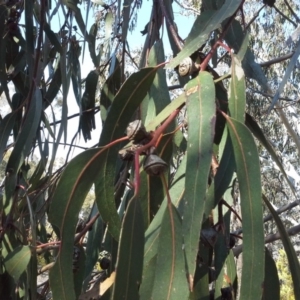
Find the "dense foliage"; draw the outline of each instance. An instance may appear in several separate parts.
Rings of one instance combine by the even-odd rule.
[[[280,274],[287,273],[282,253],[274,242],[280,239],[288,263],[292,281],[281,282],[281,295],[293,294],[300,300],[300,267],[296,252],[298,244],[289,237],[299,232],[298,209],[290,210],[298,205],[300,140],[298,126],[300,30],[299,6],[290,1],[216,0],[188,1],[154,0],[143,29],[137,27],[137,20],[145,4],[140,0],[79,2],[75,1],[9,1],[0,4],[0,92],[1,96],[0,143],[1,167],[0,294],[3,299],[130,299],[280,299]],[[195,18],[184,40],[180,35],[181,29],[187,25],[177,21],[173,10],[175,5],[190,19]],[[145,43],[141,49],[129,43],[129,33],[139,30]],[[94,139],[96,131],[97,145],[82,144]],[[166,39],[170,43],[171,58],[166,51]],[[82,150],[71,158],[75,148]],[[41,274],[47,274],[41,283]]]

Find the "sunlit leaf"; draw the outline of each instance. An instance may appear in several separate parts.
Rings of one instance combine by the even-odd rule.
[[[229,90],[229,109],[231,117],[243,123],[245,118],[246,94],[246,88],[244,71],[242,67],[242,60],[245,54],[240,52],[244,52],[247,48],[248,37],[247,39],[246,37],[244,43],[246,46],[242,47],[239,53],[239,55],[232,54],[231,74],[231,78]]]
[[[195,261],[198,250],[198,243],[205,205],[205,196],[207,188],[207,182],[211,164],[215,125],[215,116],[216,112],[215,97],[215,89],[212,75],[206,72],[200,72],[199,76],[189,82],[186,87],[185,93],[187,98],[188,130],[187,163],[186,170],[185,199],[185,203],[183,221],[183,229],[185,249],[189,279],[190,277],[192,282],[195,270]]]

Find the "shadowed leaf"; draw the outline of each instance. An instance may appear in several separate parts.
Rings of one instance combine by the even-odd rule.
[[[261,197],[261,191],[260,168],[257,149],[253,138],[246,126],[236,120],[226,117],[227,122],[233,146],[238,180],[241,197],[241,207],[243,223],[243,263],[240,298],[245,299],[260,299],[262,295],[262,286],[264,275],[264,246],[263,223]]]
[[[6,270],[14,279],[17,282],[19,278],[26,269],[31,257],[31,251],[29,246],[19,246],[16,248],[5,257],[3,262]]]

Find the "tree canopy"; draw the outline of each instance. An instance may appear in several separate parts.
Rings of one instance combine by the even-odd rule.
[[[282,299],[293,292],[296,299],[300,299],[300,267],[297,255],[299,251],[299,198],[300,179],[299,156],[300,151],[299,104],[300,5],[289,0],[211,0],[193,1],[172,0],[77,1],[21,1],[7,0],[0,4],[0,94],[1,98],[0,125],[1,184],[0,189],[0,249],[1,253],[0,294],[6,299],[131,299]],[[45,273],[45,281],[36,280]],[[280,282],[280,278],[288,278],[287,283]]]

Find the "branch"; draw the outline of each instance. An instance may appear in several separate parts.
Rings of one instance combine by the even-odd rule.
[[[250,89],[253,93],[257,93],[262,95],[266,97],[273,98],[274,96],[274,95],[263,92],[258,90],[254,90],[250,88]],[[296,102],[294,103],[298,102],[298,100],[294,100],[290,98],[284,97],[280,97],[279,100],[282,100],[292,102]]]
[[[178,32],[174,25],[174,22],[170,20],[170,18],[168,14],[163,0],[159,0],[159,3],[163,14],[166,20],[166,23],[179,50],[182,50],[182,45],[180,41],[181,39],[178,34]]]
[[[297,24],[288,17],[281,12],[275,5],[275,3],[273,6],[276,11],[284,18],[290,22],[296,27],[297,27]]]
[[[260,11],[265,7],[265,3],[254,15],[245,28],[245,32],[249,27],[255,20],[259,15]]]
[[[295,51],[291,52],[283,56],[270,60],[266,62],[259,63],[260,66],[262,67],[266,67],[276,63],[278,63],[282,61],[286,60],[292,57],[294,53],[294,52]]]
[[[82,113],[77,113],[67,117],[67,120],[83,115],[81,114],[85,112],[90,112],[94,110],[95,115],[100,109],[100,106],[96,106],[96,107],[80,112]],[[48,126],[51,126],[59,124],[63,121],[61,120],[56,121],[48,124],[50,125]],[[39,128],[42,129],[42,127]]]
[[[268,235],[265,239],[265,244],[273,242],[277,240],[281,239],[280,233],[278,231],[277,233]],[[290,236],[296,235],[296,234],[300,232],[300,224],[295,226],[287,230],[287,234]],[[242,251],[242,245],[239,245],[233,249],[233,255],[237,257]]]
[[[290,5],[287,0],[284,0],[285,3],[291,12],[292,14],[295,18],[298,23],[300,23],[300,19],[296,13],[294,11]]]
[[[285,205],[276,210],[276,213],[279,215],[284,212],[289,210],[299,205],[300,205],[300,200],[295,200],[295,201]],[[270,214],[265,217],[264,217],[263,221],[264,223],[269,221],[273,219],[272,215]],[[244,230],[240,229],[233,232],[231,233],[237,235],[238,235],[242,233],[243,231]]]

